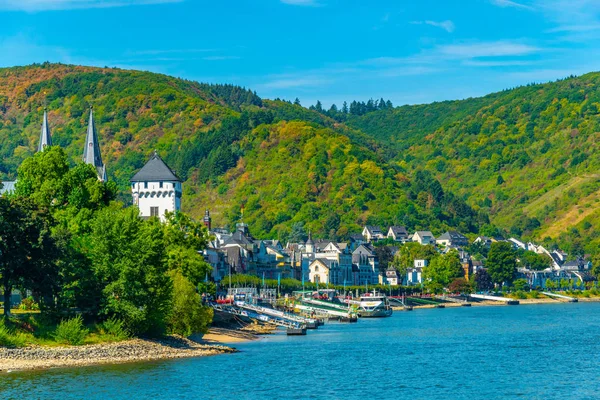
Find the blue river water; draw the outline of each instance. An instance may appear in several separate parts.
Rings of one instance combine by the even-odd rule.
[[[600,303],[558,304],[435,309],[397,312],[389,319],[362,319],[355,324],[329,323],[303,337],[288,337],[280,333],[258,341],[235,345],[241,353],[201,358],[121,365],[0,374],[0,399],[318,399],[600,399]]]

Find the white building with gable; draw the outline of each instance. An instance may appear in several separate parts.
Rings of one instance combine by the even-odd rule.
[[[159,217],[163,222],[165,219],[165,212],[179,212],[181,208],[182,184],[180,179],[166,164],[160,157],[155,150],[153,155],[140,171],[131,179],[133,202],[140,210],[140,214],[142,218]]]

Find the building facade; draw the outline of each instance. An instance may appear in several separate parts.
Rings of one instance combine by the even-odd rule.
[[[150,159],[138,173],[131,179],[133,203],[140,209],[140,216],[144,218],[157,217],[164,221],[166,212],[179,212],[181,208],[182,186],[181,180],[166,164],[160,157],[155,150]]]

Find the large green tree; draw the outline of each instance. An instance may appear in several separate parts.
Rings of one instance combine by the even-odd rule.
[[[428,266],[423,269],[423,278],[428,289],[433,292],[440,292],[456,279],[464,277],[464,272],[457,250],[453,250],[444,255],[440,255],[431,259]]]
[[[438,254],[434,247],[430,245],[423,246],[415,242],[409,242],[400,246],[390,263],[390,264],[397,272],[402,281],[406,277],[407,269],[414,267],[414,260],[421,259],[429,261],[438,255]]]
[[[94,220],[89,240],[92,268],[97,280],[101,298],[99,314],[114,315],[123,320],[131,331],[137,334],[155,334],[164,332],[171,304],[172,282],[167,274],[168,268],[165,258],[165,246],[164,229],[158,219],[142,220],[137,208],[122,209],[117,207],[111,207],[100,211]]]
[[[493,282],[497,284],[502,284],[504,283],[511,284],[515,277],[517,272],[517,264],[516,253],[512,246],[512,244],[508,242],[494,242],[491,245],[486,265],[488,272],[491,277]]]
[[[195,286],[196,286],[207,277],[211,269],[210,265],[206,263],[200,251],[206,247],[210,238],[208,231],[204,225],[192,219],[184,213],[167,213],[164,228],[165,245],[167,256],[168,268],[172,271],[178,271],[185,277]]]
[[[49,229],[49,214],[44,210],[40,210],[35,203],[25,198],[13,197],[0,197],[0,273],[4,294],[4,315],[8,316],[10,312],[10,302],[13,288],[18,287],[24,289],[45,289],[42,283],[46,283],[50,287],[57,277],[52,264],[56,255],[56,248]]]

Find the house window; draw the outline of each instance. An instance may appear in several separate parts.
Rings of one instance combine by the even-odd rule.
[[[162,180],[159,184],[159,188],[163,188],[163,183]]]
[[[159,207],[150,207],[150,215],[153,217],[158,217],[159,215]]]
[[[144,189],[148,189],[148,182],[144,182]]]

